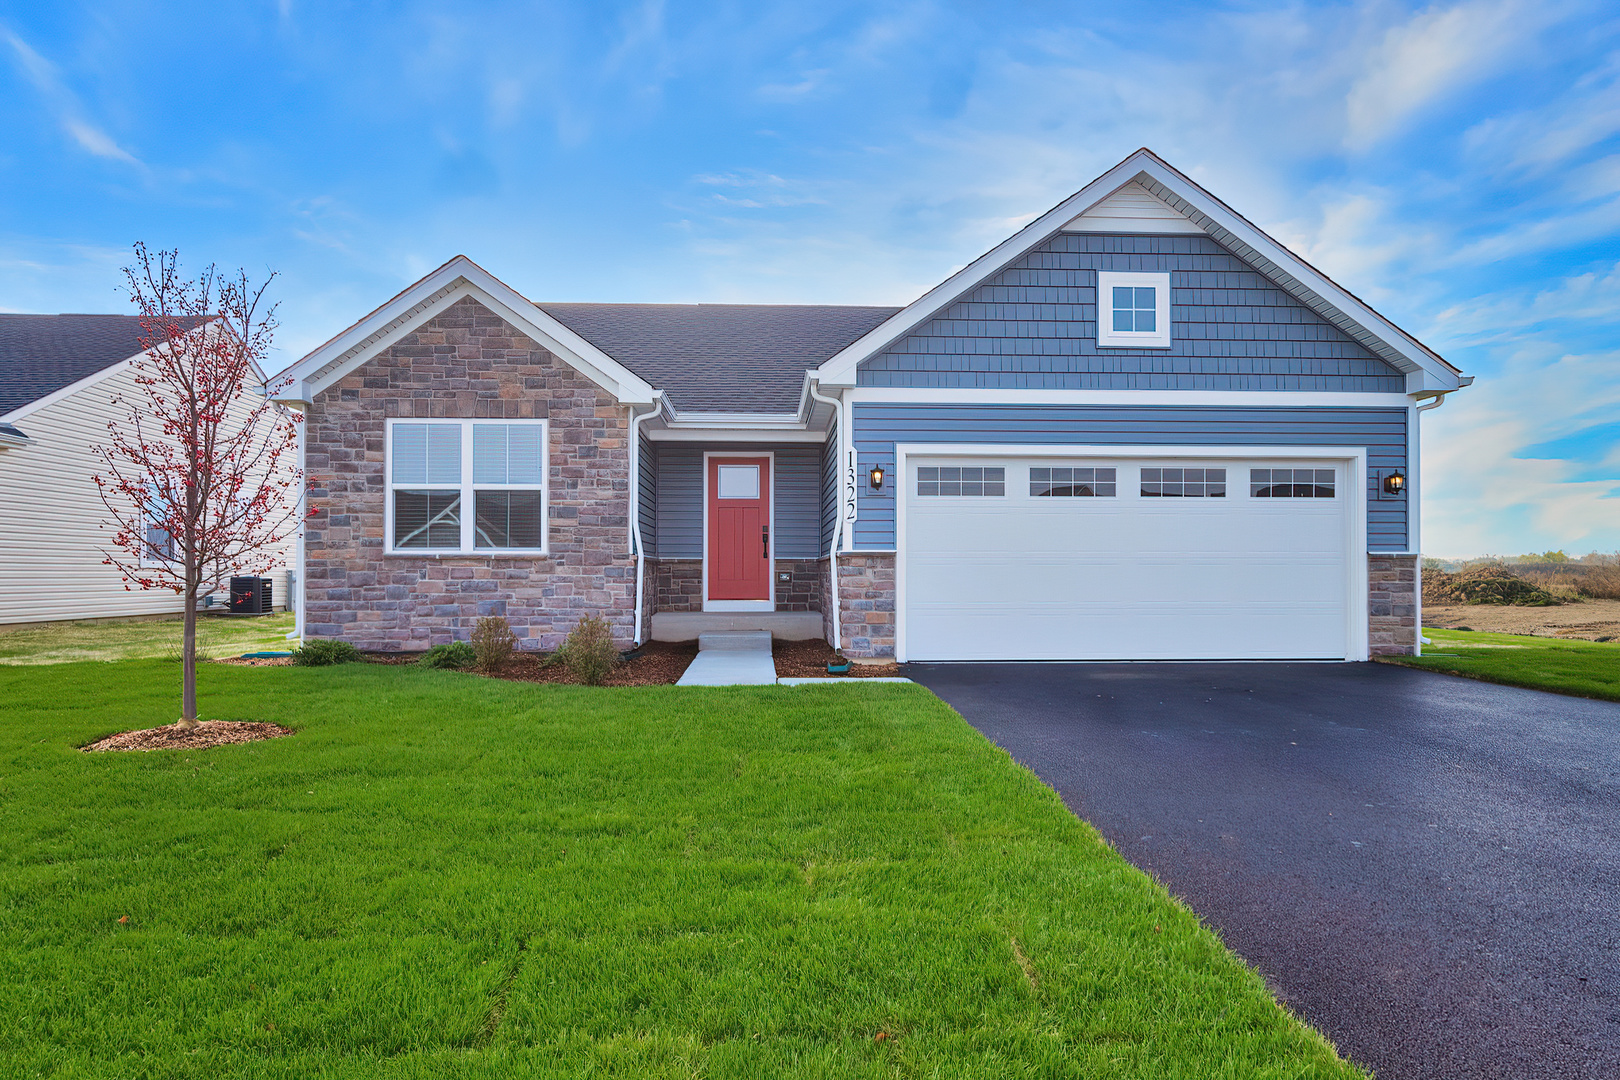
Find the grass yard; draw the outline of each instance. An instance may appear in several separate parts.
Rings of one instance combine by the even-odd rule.
[[[1423,632],[1434,644],[1424,646],[1424,656],[1382,658],[1408,666],[1474,677],[1482,680],[1598,699],[1620,700],[1620,644],[1538,636],[1525,636],[1425,628]]]
[[[180,616],[156,620],[86,621],[56,623],[33,628],[0,632],[0,664],[22,665],[53,664],[85,660],[108,661],[148,658],[179,658],[183,632]],[[225,657],[260,650],[283,650],[295,647],[284,636],[294,628],[294,615],[287,613],[250,618],[200,614],[198,620],[198,656]]]
[[[301,730],[295,737],[199,752],[85,755],[74,748],[102,734],[171,721],[178,686],[170,663],[0,668],[0,1018],[0,1076],[214,1078],[801,1077],[1362,1077],[1319,1036],[1276,1005],[1259,978],[1158,886],[1118,857],[1052,793],[920,687],[597,689],[521,684],[409,667],[205,668],[200,679],[205,718],[274,720]]]

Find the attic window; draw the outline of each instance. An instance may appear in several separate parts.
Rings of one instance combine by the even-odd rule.
[[[1113,272],[1098,272],[1098,346],[1113,348],[1167,348],[1171,346],[1169,299],[1170,295],[1170,277],[1169,273]]]

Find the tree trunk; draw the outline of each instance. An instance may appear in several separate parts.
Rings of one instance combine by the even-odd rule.
[[[198,727],[196,693],[196,602],[197,586],[194,581],[188,581],[185,598],[182,665],[183,673],[183,714],[177,725],[182,730],[189,730]]]

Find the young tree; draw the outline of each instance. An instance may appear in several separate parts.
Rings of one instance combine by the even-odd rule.
[[[229,278],[211,264],[194,280],[180,277],[177,251],[151,251],[138,242],[133,265],[125,268],[130,298],[140,312],[142,354],[133,362],[136,392],[114,398],[128,418],[109,423],[109,443],[94,448],[103,468],[95,477],[113,535],[103,561],[122,572],[126,588],[169,589],[184,597],[182,730],[196,727],[196,602],[233,574],[261,574],[273,564],[272,548],[293,534],[303,519],[302,480],[296,466],[297,426],[303,418],[272,400],[261,369],[277,325],[275,304],[260,308],[273,274],[255,287],[242,271]]]

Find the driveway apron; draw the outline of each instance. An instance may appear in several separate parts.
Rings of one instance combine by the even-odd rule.
[[[906,670],[1049,784],[1130,861],[1158,877],[1259,970],[1280,997],[1381,1080],[1620,1077],[1620,705],[1515,689],[1380,664],[1191,664],[908,664]]]

